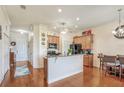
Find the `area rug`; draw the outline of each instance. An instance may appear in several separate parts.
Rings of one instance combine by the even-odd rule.
[[[25,66],[18,66],[20,67],[17,66],[16,68],[14,77],[16,78],[21,77],[27,75],[31,73],[27,66],[28,65],[23,65]]]

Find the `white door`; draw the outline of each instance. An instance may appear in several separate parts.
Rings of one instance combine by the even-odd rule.
[[[16,43],[16,61],[24,61],[28,60],[28,43],[26,39],[25,38],[21,38],[17,40]]]
[[[10,39],[12,43],[12,41],[16,42],[16,46],[14,46],[14,51],[16,55],[16,61],[27,61],[28,59],[28,35],[26,34],[21,34],[18,32],[10,32]]]
[[[3,70],[4,74],[3,72],[4,76],[5,74],[9,68],[9,40],[8,36],[4,34],[4,53],[3,51],[4,55],[4,64],[3,62],[4,66],[4,72]]]

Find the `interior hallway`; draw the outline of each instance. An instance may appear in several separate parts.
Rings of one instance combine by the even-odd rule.
[[[122,80],[120,81],[119,79],[109,75],[108,74],[105,78],[104,72],[99,70],[98,68],[92,68],[84,67],[84,69],[83,73],[80,73],[75,75],[62,80],[56,82],[49,85],[47,86],[52,87],[117,87],[124,86],[124,80]],[[31,74],[30,74],[26,76],[21,77],[14,79],[14,69],[11,69],[11,71],[8,71],[6,75],[5,79],[2,84],[1,86],[4,87],[46,87],[47,85],[45,84],[44,77],[44,73],[43,69],[32,69],[32,67],[29,63],[29,69],[31,70]]]
[[[6,76],[5,74],[5,79],[3,81],[1,86],[4,87],[38,87],[36,86],[40,87],[45,86],[43,82],[44,82],[43,76],[44,78],[43,74],[44,75],[43,73],[43,69],[33,69],[30,63],[26,62],[20,62],[15,65],[17,66],[22,66],[26,64],[28,64],[28,66],[31,72],[31,74],[23,76],[18,78],[14,78],[15,68],[11,68],[11,70],[7,72]]]

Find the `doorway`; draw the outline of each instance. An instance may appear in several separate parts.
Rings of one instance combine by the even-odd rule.
[[[15,56],[16,58],[15,57],[16,64],[23,64],[24,62],[28,62],[29,58],[28,60],[28,34],[20,34],[22,33],[12,31],[10,34],[10,42],[16,42],[16,46],[15,44],[13,51],[14,50]]]

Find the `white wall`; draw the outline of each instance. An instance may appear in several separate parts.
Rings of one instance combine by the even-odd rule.
[[[71,33],[65,33],[67,34],[62,34],[60,35],[61,45],[62,52],[63,56],[65,53],[67,56],[68,50],[70,48],[70,44],[74,43],[73,42],[73,36],[75,36]]]
[[[33,25],[33,34],[34,32],[33,39],[33,67],[36,68],[43,68],[43,57],[47,55],[47,36],[48,28],[46,26],[42,25]],[[41,41],[42,39],[41,33],[45,33],[45,39],[46,37],[45,44],[45,45],[40,44],[43,42]]]
[[[46,56],[47,56],[47,43],[48,37],[47,39],[48,32],[48,28],[43,25],[40,25],[39,28],[39,50],[40,48],[39,52],[40,50],[39,54],[40,58],[39,57],[41,67],[43,67],[43,57]],[[46,36],[42,36],[42,33],[46,34],[44,35]],[[42,45],[42,42],[46,43],[44,44],[46,45]],[[45,38],[45,41],[42,40],[42,38]]]
[[[16,41],[16,46],[14,47],[15,49],[14,50],[16,51],[14,51],[16,55],[16,60],[17,62],[24,61],[28,61],[28,34],[24,33],[24,34],[19,33],[21,32],[10,31],[10,42],[14,41],[15,43]]]
[[[29,34],[28,45],[28,55],[29,63],[30,61],[33,66],[33,34]]]
[[[42,66],[39,65],[39,25],[33,25],[33,34],[34,32],[33,41],[33,66],[34,68],[38,68]]]
[[[9,68],[9,30],[10,22],[7,14],[3,6],[2,8],[0,5],[0,24],[2,27],[2,40],[0,40],[0,83],[1,83],[3,79],[5,74]]]
[[[33,25],[33,34],[34,32],[33,41],[33,67],[36,68],[42,68],[43,66],[43,57],[47,55],[47,34],[52,34],[48,27],[44,25],[40,25],[42,24],[38,25]],[[65,50],[66,53],[67,55],[67,51],[69,47],[69,46],[73,41],[73,36],[76,34],[68,33],[63,35],[61,33],[60,38],[60,52],[64,53]],[[46,36],[44,37],[46,38],[45,45],[40,44],[42,43],[42,37],[41,33],[45,33]],[[57,32],[56,34],[54,33],[55,35],[59,36],[59,35]]]
[[[3,30],[2,36],[2,40],[0,40],[0,84],[3,79],[5,74],[9,68],[9,34],[7,30],[8,30],[9,30],[8,26],[3,26],[2,27],[2,32]],[[5,28],[7,27],[7,29]]]

